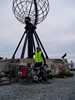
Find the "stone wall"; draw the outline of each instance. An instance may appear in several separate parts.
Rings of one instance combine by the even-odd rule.
[[[49,71],[50,69],[53,75],[58,74],[64,71],[64,70],[68,70],[68,63],[64,61],[66,60],[61,59],[49,59],[45,61],[47,62],[45,63],[47,63],[49,67]],[[0,71],[4,71],[2,70],[7,71],[11,65],[12,68],[13,67],[20,65],[27,65],[29,63],[33,65],[34,63],[33,59],[16,59],[14,60],[11,59],[7,60],[1,60],[0,63]]]

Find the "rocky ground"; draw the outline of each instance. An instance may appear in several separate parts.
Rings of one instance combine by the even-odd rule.
[[[74,76],[70,78],[60,79],[54,79],[50,80],[49,79],[50,83],[46,83],[34,84],[35,83],[30,84],[14,83],[10,85],[6,85],[0,86],[0,100],[75,100],[75,74]]]

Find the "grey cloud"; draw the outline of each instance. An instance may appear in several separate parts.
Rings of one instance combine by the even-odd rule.
[[[75,47],[74,44],[75,44],[75,41],[72,42],[68,42],[68,43],[65,42],[64,44],[61,44],[62,43],[58,44],[58,43],[54,44],[54,42],[53,43],[47,43],[47,45],[45,47],[47,52],[49,56],[50,57],[56,58],[57,57],[57,58],[60,58],[66,52],[67,53],[67,58],[69,58],[75,60]],[[60,41],[59,41],[60,42]],[[48,46],[47,46],[48,45]]]
[[[67,28],[65,29],[65,33],[75,35],[75,19],[73,19],[71,23],[69,23]]]

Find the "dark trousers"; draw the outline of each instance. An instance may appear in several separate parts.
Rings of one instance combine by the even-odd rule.
[[[42,62],[37,62],[39,63],[35,63],[35,69],[37,67],[41,67],[42,66]]]

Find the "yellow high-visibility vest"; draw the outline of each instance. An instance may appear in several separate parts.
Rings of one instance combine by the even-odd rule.
[[[36,51],[34,56],[33,57],[36,63],[43,62],[43,57],[41,56],[42,52],[40,51],[38,52]]]

